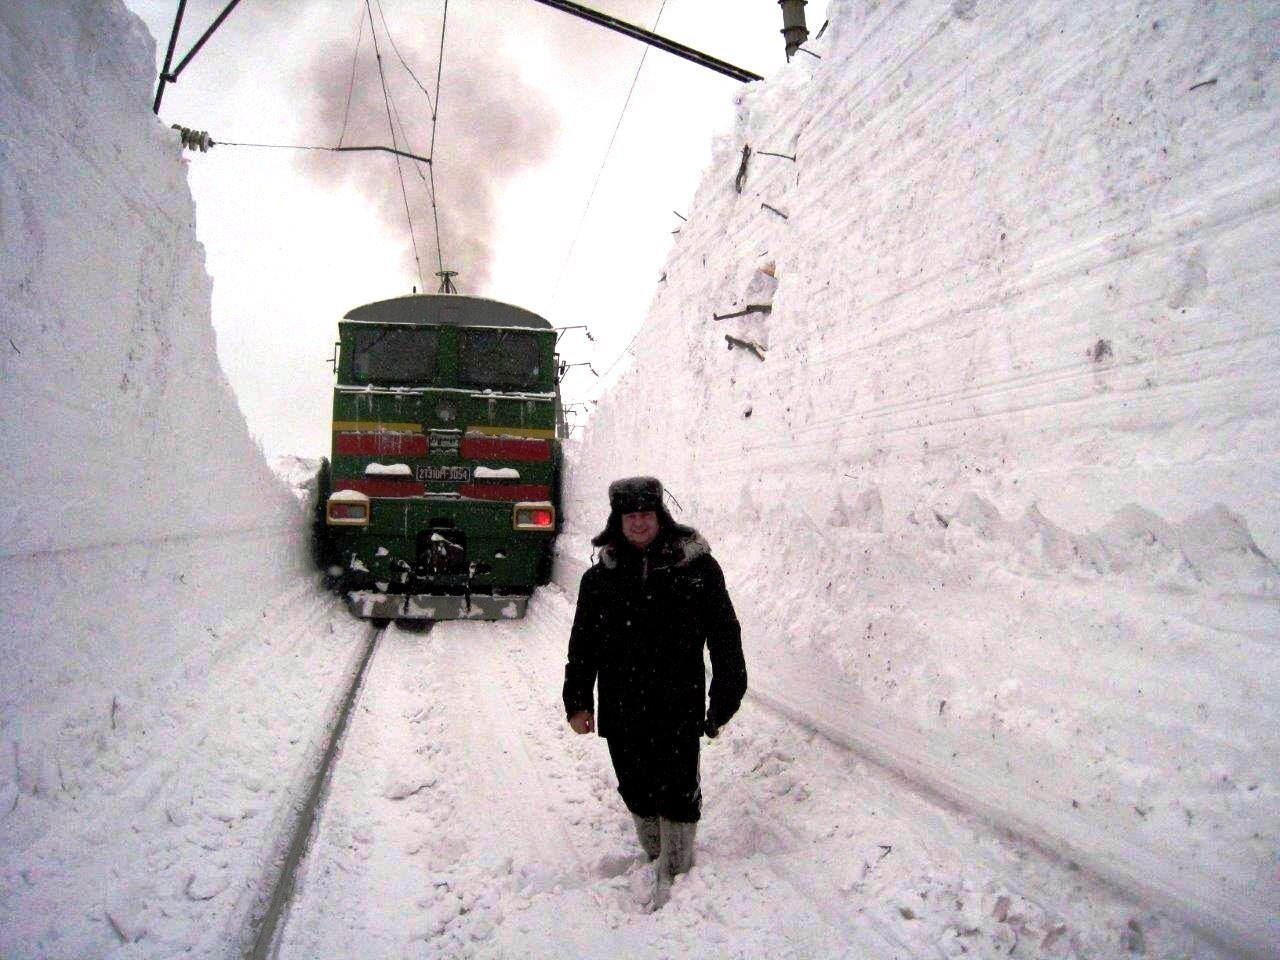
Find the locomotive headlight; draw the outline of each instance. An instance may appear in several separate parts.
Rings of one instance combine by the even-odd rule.
[[[521,502],[514,505],[513,512],[513,529],[521,531],[552,531],[555,526],[555,508],[550,502]]]
[[[326,504],[326,524],[336,526],[364,526],[368,524],[370,516],[370,501],[366,495],[352,490],[342,490],[331,495]]]

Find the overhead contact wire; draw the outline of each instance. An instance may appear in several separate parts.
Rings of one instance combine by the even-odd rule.
[[[427,174],[422,173],[424,164],[429,174],[432,166],[431,160],[407,153],[407,158],[414,161],[411,168],[417,175],[428,195],[428,199],[433,201],[432,190]],[[395,120],[406,143],[409,141],[409,133],[405,123],[399,112],[397,105],[392,100],[392,108]]]
[[[438,126],[439,106],[442,90],[442,79],[448,9],[448,0],[444,0],[437,69],[436,94],[432,109],[432,130],[430,146],[428,154],[433,160],[428,169],[430,191],[437,247],[439,269],[442,275],[445,270],[443,259],[436,186],[434,181],[434,156]]]
[[[344,153],[365,152],[386,152],[420,163],[430,163],[429,159],[407,151],[379,145],[355,146],[339,146],[280,144],[219,140],[215,141],[211,139],[208,146],[235,146],[272,149],[282,149]],[[199,134],[199,131],[191,131],[192,134]]]
[[[366,8],[384,100],[390,133],[394,148],[399,151],[399,145],[392,116],[390,97],[387,86],[371,6],[368,0],[364,0]],[[413,226],[410,206],[404,181],[401,159],[397,154],[396,164],[415,262],[420,282],[425,292],[426,285],[424,279]]]
[[[362,15],[358,20],[358,34],[352,59],[352,65],[342,127],[338,141],[338,146],[341,147],[345,138],[345,134],[347,130],[356,74],[360,47],[362,42],[364,17]]]
[[[398,49],[391,32],[380,0],[376,0],[379,10],[379,14],[382,20],[385,32],[395,54],[406,71],[423,94],[427,97],[428,103],[434,111],[433,99],[430,93],[419,80]]]
[[[600,166],[564,260],[555,280],[549,301],[554,304],[562,280],[575,248],[615,142],[648,54],[649,47],[645,47],[637,67]],[[663,0],[654,21],[653,28],[655,32],[668,1]]]

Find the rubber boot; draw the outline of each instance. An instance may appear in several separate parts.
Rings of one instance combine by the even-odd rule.
[[[654,861],[660,856],[660,826],[658,817],[642,817],[632,813],[638,839],[650,862]]]
[[[664,906],[670,898],[671,887],[677,875],[688,872],[693,865],[697,823],[676,822],[661,818],[659,823],[660,837],[660,847],[658,859],[655,863],[655,887],[653,903],[655,911]]]

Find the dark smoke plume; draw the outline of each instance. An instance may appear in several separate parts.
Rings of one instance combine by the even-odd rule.
[[[463,3],[450,8],[434,170],[444,268],[459,271],[458,286],[463,293],[483,294],[490,277],[498,197],[505,182],[546,159],[558,131],[558,116],[543,96],[503,62],[501,48],[493,36],[502,26],[500,15],[476,13]],[[344,145],[392,145],[386,107],[366,21],[352,89],[351,84],[354,37],[325,43],[300,77],[306,106],[303,135],[315,143],[333,147],[341,136]],[[299,161],[305,171],[323,186],[352,185],[364,195],[386,223],[392,236],[404,237],[406,283],[419,284],[406,222],[404,199],[392,155],[310,153]],[[400,148],[426,156],[431,143],[431,105],[401,64],[384,31],[376,2],[373,11]],[[398,52],[434,98],[439,37],[439,5],[426,3],[410,8],[382,0]],[[426,290],[435,290],[438,252],[424,165],[401,160]],[[497,22],[476,22],[480,15]]]

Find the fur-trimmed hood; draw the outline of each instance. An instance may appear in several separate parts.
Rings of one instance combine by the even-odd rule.
[[[673,524],[660,532],[657,538],[643,554],[622,541],[610,541],[601,547],[597,556],[597,563],[609,570],[617,568],[627,554],[647,557],[649,570],[686,567],[699,558],[711,554],[710,544],[693,528],[677,524]]]

